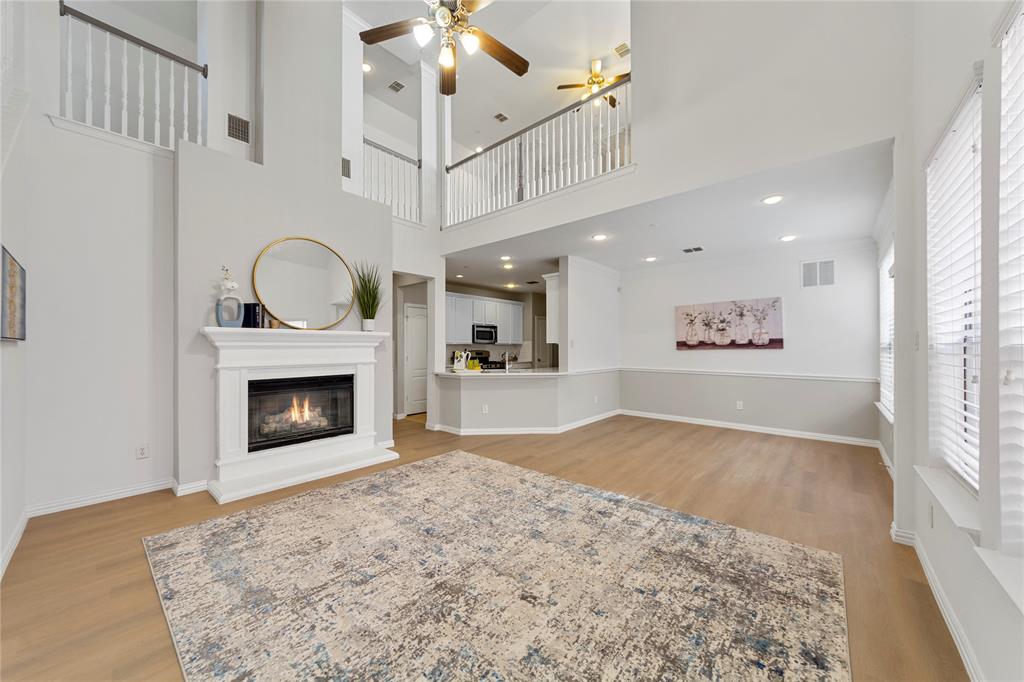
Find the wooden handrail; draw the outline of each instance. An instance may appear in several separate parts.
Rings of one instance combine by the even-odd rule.
[[[465,158],[446,167],[445,171],[449,173],[454,169],[520,136],[529,131],[539,127],[548,122],[568,112],[579,108],[583,102],[577,102],[563,108],[532,124],[500,140]],[[598,97],[602,97],[631,81],[631,74],[594,94],[585,101],[589,102]]]
[[[363,138],[364,144],[395,157],[419,168],[422,168],[422,160],[412,158],[398,152],[372,140],[365,136]]]
[[[150,51],[199,72],[204,78],[208,78],[208,64],[200,65],[154,45],[146,41],[71,7],[67,6],[63,0],[59,0],[60,16],[69,15]]]

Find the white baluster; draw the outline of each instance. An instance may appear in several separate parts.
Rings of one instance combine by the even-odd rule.
[[[621,125],[620,110],[622,103],[617,96],[616,100],[617,104],[615,111],[615,168],[621,168],[621,151],[620,128]],[[620,92],[616,94],[621,95],[621,87]]]
[[[154,54],[155,67],[154,74],[154,136],[153,143],[160,146],[162,142],[161,110],[161,87],[160,58],[160,54]]]
[[[74,108],[72,88],[72,75],[73,71],[72,62],[72,37],[74,21],[72,17],[68,14],[66,25],[66,78],[64,98],[64,108],[63,115],[67,118],[72,119]]]
[[[168,147],[175,148],[176,131],[175,120],[176,106],[175,75],[175,61],[169,61],[170,76],[169,79],[169,124]]]
[[[86,102],[85,121],[87,125],[92,125],[93,121],[93,43],[92,35],[93,33],[91,25],[86,24],[87,39],[86,44],[86,58],[85,62],[86,70]]]
[[[190,136],[189,125],[190,121],[189,100],[189,77],[190,69],[186,66],[183,71],[184,80],[183,89],[183,131],[182,136],[186,141],[190,141]]]
[[[144,94],[145,90],[144,73],[144,50],[140,45],[139,52],[138,75],[138,111],[137,109],[138,118],[137,139],[141,141],[145,141],[144,130]]]
[[[632,100],[631,93],[631,82],[626,84],[625,88],[627,97],[627,106],[628,106],[626,114],[627,122],[627,163],[631,163],[632,159],[632,125],[631,104]]]
[[[203,83],[207,80],[197,73],[197,96],[196,103],[197,125],[197,143],[205,146],[206,142],[206,134],[208,127],[208,122],[205,120],[202,102]]]
[[[110,85],[111,77],[111,67],[110,63],[111,59],[110,48],[110,34],[105,31],[104,78],[104,129],[110,131],[111,127]]]
[[[120,131],[122,135],[127,135],[127,128],[128,114],[127,105],[128,101],[127,74],[127,40],[122,39],[121,74],[121,104]]]

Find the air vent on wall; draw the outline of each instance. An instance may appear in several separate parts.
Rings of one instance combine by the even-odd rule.
[[[509,119],[508,118],[504,113],[498,112],[498,113],[494,115],[494,118],[500,122],[505,122]]]
[[[614,50],[618,57],[622,58],[630,54],[631,49],[626,42],[622,42],[614,48]]]
[[[807,262],[801,263],[801,271],[802,287],[806,288],[810,287],[827,286],[835,285],[835,264],[833,259],[819,261]]]
[[[530,285],[535,285],[540,283],[539,281],[535,280],[529,280],[524,283]]]
[[[342,157],[342,177],[350,179],[351,177],[351,162],[349,158]]]
[[[695,247],[686,248],[682,249],[682,252],[687,254],[703,252],[704,248],[699,246]]]
[[[405,88],[405,85],[399,81],[396,80],[389,84],[388,89],[389,89],[396,93],[400,92],[401,90]]]
[[[235,139],[248,144],[250,140],[250,122],[247,120],[232,114],[228,114],[228,120],[227,133],[229,138]]]

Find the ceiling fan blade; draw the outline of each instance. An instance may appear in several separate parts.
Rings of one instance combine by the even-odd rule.
[[[608,102],[608,103],[611,108],[616,108],[617,104],[617,100],[614,95],[608,95],[603,98]]]
[[[611,77],[606,81],[606,85],[610,85],[622,80],[630,76],[630,71],[625,73],[621,74]]]
[[[371,45],[412,33],[415,26],[423,22],[424,18],[413,18],[392,23],[360,32],[359,37],[366,45]]]
[[[574,89],[588,87],[585,85],[587,84],[578,83],[574,84],[565,84],[557,86],[557,90]]]
[[[462,0],[462,4],[468,13],[474,13],[479,11],[491,4],[494,0]]]
[[[595,79],[599,77],[602,69],[602,61],[599,59],[591,59],[591,74]]]
[[[453,50],[455,61],[451,67],[441,67],[440,80],[440,95],[450,96],[456,94],[456,86],[457,64],[458,57],[457,50]]]
[[[478,27],[474,27],[474,33],[480,40],[480,49],[520,77],[526,74],[529,68],[529,63],[526,59]]]

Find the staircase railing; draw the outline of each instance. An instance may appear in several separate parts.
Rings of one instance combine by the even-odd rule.
[[[394,216],[416,223],[421,222],[421,161],[406,156],[364,137],[363,152],[363,196],[390,206]]]
[[[179,138],[202,144],[206,142],[206,119],[203,100],[204,90],[203,81],[208,77],[208,66],[198,64],[150,43],[67,5],[60,0],[60,15],[65,18],[62,39],[62,115],[66,118],[141,141],[172,149]]]
[[[582,101],[572,104],[531,125],[447,167],[446,210],[446,226],[459,223],[569,187],[632,164],[631,99],[631,79],[627,77]]]

